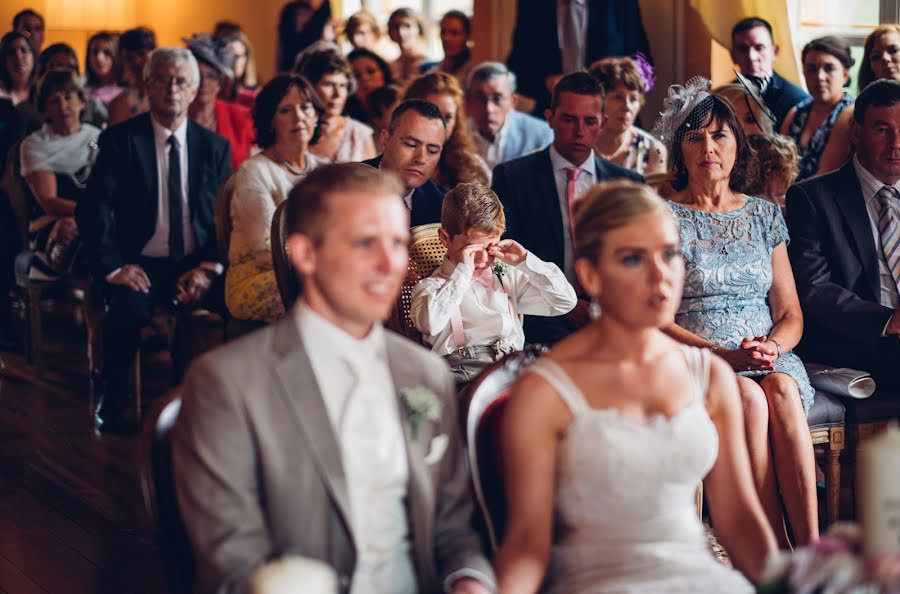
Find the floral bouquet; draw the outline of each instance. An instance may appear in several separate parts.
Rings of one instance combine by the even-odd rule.
[[[866,559],[862,553],[862,530],[857,524],[837,523],[815,544],[789,552],[782,552],[770,559],[758,592],[762,594],[900,594],[900,555],[889,555]]]

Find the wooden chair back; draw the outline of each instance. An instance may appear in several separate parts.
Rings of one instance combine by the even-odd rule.
[[[287,199],[277,207],[272,220],[270,236],[273,266],[278,288],[285,310],[289,310],[299,296],[302,288],[299,278],[292,267],[288,258],[286,244],[287,235],[286,220],[286,213]]]
[[[414,326],[410,317],[412,294],[415,285],[422,279],[431,275],[442,262],[446,253],[446,248],[440,241],[438,234],[440,223],[416,226],[411,229],[408,270],[391,319],[387,324],[389,328],[417,342],[422,342],[422,336]]]
[[[464,424],[463,431],[466,441],[468,459],[476,500],[480,508],[486,539],[492,550],[497,550],[505,530],[505,494],[502,481],[501,426],[504,411],[513,385],[525,368],[548,350],[544,347],[527,345],[525,350],[513,353],[487,368],[472,382],[462,395],[460,419]]]
[[[170,592],[174,594],[187,594],[191,593],[194,569],[192,551],[182,520],[175,495],[170,436],[170,432],[178,417],[181,406],[181,396],[179,390],[175,388],[156,401],[145,418],[140,437],[141,457],[139,467],[139,475],[146,514],[156,536],[159,553],[162,559]]]

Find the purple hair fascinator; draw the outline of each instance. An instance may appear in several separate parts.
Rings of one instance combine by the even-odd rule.
[[[642,52],[638,51],[631,57],[636,63],[644,84],[644,94],[649,93],[655,85],[656,79],[654,68],[647,58]]]

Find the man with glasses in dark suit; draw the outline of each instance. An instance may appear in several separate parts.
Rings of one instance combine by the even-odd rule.
[[[87,195],[76,207],[76,219],[88,252],[95,281],[101,283],[109,306],[103,322],[103,394],[95,412],[95,427],[103,432],[129,432],[135,427],[121,416],[127,402],[128,373],[140,340],[140,329],[150,323],[156,304],[192,307],[205,298],[213,282],[222,272],[216,249],[213,214],[216,190],[230,172],[230,150],[226,140],[188,120],[187,113],[199,85],[199,66],[190,51],[182,48],[159,48],[152,53],[143,72],[151,111],[112,127],[100,137],[100,151],[88,185]]]

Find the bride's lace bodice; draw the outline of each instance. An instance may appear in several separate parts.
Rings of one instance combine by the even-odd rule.
[[[573,594],[690,592],[731,593],[754,592],[741,575],[716,561],[709,551],[703,526],[696,512],[695,491],[716,460],[719,436],[705,409],[705,387],[708,374],[708,358],[702,350],[683,347],[697,385],[690,403],[670,418],[659,415],[643,423],[615,409],[591,409],[581,392],[557,364],[543,359],[529,368],[551,384],[575,416],[558,447],[553,548],[544,592]]]

